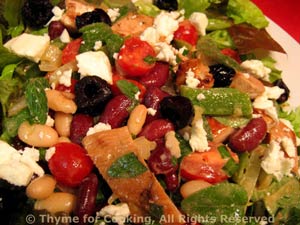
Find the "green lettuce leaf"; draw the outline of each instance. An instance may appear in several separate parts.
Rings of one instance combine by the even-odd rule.
[[[8,28],[7,33],[14,37],[20,34],[24,29],[23,22],[22,23],[21,9],[23,5],[24,1],[25,0],[5,0],[0,2],[0,14],[2,14],[8,25]]]
[[[26,108],[22,110],[17,114],[13,116],[9,117],[5,117],[3,123],[3,132],[0,138],[2,140],[9,142],[11,138],[15,137],[17,135],[19,126],[25,121],[30,119],[30,113],[28,109],[29,108]]]
[[[2,71],[5,66],[9,64],[12,64],[20,62],[23,59],[18,56],[14,54],[9,52],[5,47],[1,46],[0,47],[0,71]]]
[[[209,37],[213,40],[214,40],[218,47],[218,48],[222,49],[227,48],[235,49],[235,46],[233,41],[228,31],[226,30],[216,30],[212,32],[208,34],[207,33],[207,37]]]
[[[186,214],[195,219],[200,223],[204,225],[213,224],[222,224],[233,225],[242,224],[241,219],[244,215],[244,210],[248,201],[247,193],[243,187],[239,185],[233,183],[229,183],[223,182],[203,189],[192,194],[186,198],[181,202],[181,208]],[[227,219],[231,218],[230,221]]]
[[[201,37],[199,41],[197,43],[197,49],[199,54],[203,54],[204,55],[216,63],[220,63],[226,65],[235,69],[236,70],[241,70],[240,65],[233,59],[232,58],[221,53],[220,49],[218,48],[218,44],[210,37],[206,35],[206,36]]]
[[[282,78],[281,77],[282,71],[277,69],[275,66],[276,66],[276,60],[272,59],[274,58],[268,57],[264,57],[266,58],[262,58],[261,61],[263,62],[264,66],[269,67],[267,68],[271,69],[271,73],[269,75],[270,82],[272,82],[272,83],[277,80]]]
[[[227,16],[233,19],[236,24],[245,23],[251,24],[253,26],[259,29],[264,28],[268,26],[268,22],[263,13],[256,5],[249,0],[230,0],[228,1],[227,10]]]
[[[280,110],[278,116],[281,118],[286,119],[291,122],[291,123],[293,126],[295,132],[298,137],[300,137],[300,106],[298,106],[298,107],[292,110],[287,112],[287,111]]]

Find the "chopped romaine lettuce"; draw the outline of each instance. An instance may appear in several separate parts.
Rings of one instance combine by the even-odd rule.
[[[227,10],[227,16],[233,19],[236,24],[246,23],[250,24],[258,29],[267,27],[268,25],[268,21],[265,17],[261,10],[253,3],[249,0],[230,0],[228,1]]]
[[[12,64],[17,63],[21,61],[21,58],[18,56],[14,54],[9,52],[5,47],[1,46],[0,47],[0,71],[2,71],[5,66],[9,64]]]
[[[300,106],[296,107],[298,108],[293,109],[290,111],[286,111],[280,110],[278,115],[279,115],[280,118],[286,119],[291,122],[292,125],[294,129],[295,133],[299,138],[300,136]]]
[[[281,75],[282,71],[278,70],[275,66],[276,62],[273,58],[269,57],[264,57],[266,58],[262,58],[261,61],[263,62],[264,66],[269,67],[267,68],[271,69],[271,73],[269,75],[269,79],[271,83],[272,81],[272,83],[277,80],[280,79],[281,79]]]
[[[13,37],[17,36],[23,32],[24,28],[23,21],[22,23],[21,9],[24,2],[24,0],[15,0],[13,1],[9,0],[5,0],[0,2],[0,13],[1,13],[8,24],[8,28],[7,33],[11,35]]]

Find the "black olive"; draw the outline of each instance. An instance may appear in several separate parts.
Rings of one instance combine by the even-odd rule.
[[[29,26],[33,28],[42,28],[54,15],[52,12],[53,6],[49,0],[26,0],[22,8],[22,13],[23,21]]]
[[[103,9],[98,8],[94,10],[93,11],[84,13],[79,16],[77,16],[75,20],[77,29],[79,30],[81,28],[86,25],[98,22],[103,22],[109,25],[113,24],[112,23],[109,16],[108,15]]]
[[[111,89],[109,85],[106,81],[101,78],[97,76],[86,76],[78,81],[75,86],[75,102],[77,106],[77,110],[78,112],[88,114],[92,116],[95,116],[100,114],[104,108],[106,104],[112,97],[112,93]]]
[[[273,83],[274,86],[277,86],[285,91],[283,92],[285,93],[281,94],[281,95],[276,101],[280,104],[286,102],[288,100],[290,93],[290,91],[286,84],[284,83],[282,79],[279,79],[274,82]]]
[[[183,96],[167,96],[160,101],[159,108],[160,112],[163,117],[169,119],[175,125],[176,129],[180,129],[183,128],[189,124],[192,120],[194,116],[194,109],[192,104],[190,100],[187,98]]]
[[[0,179],[0,213],[1,223],[8,224],[18,224],[16,223],[16,218],[13,217],[16,212],[20,212],[25,205],[27,200],[27,197],[25,191],[25,187],[21,186],[16,186],[8,183],[7,181]]]
[[[161,9],[169,11],[174,11],[178,9],[178,4],[177,0],[154,0],[153,3],[155,5],[160,9]]]
[[[209,72],[213,75],[214,81],[214,87],[225,87],[230,85],[235,74],[236,73],[234,69],[230,67],[226,66],[222,64],[215,64],[210,66],[209,65],[210,70]]]

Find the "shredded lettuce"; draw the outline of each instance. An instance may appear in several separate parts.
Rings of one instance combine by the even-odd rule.
[[[227,16],[233,19],[236,24],[247,23],[259,29],[264,28],[268,26],[268,22],[263,13],[256,5],[249,0],[230,0],[228,1],[227,10]]]
[[[199,54],[203,54],[214,62],[223,64],[233,68],[236,70],[241,70],[240,65],[233,59],[232,58],[221,53],[220,49],[218,47],[217,43],[211,38],[206,35],[200,38],[197,43],[197,50]]]
[[[277,69],[275,66],[276,66],[276,61],[271,57],[264,57],[266,58],[262,58],[261,61],[263,62],[264,66],[269,67],[267,68],[271,69],[271,73],[269,75],[270,82],[272,82],[272,83],[277,80],[282,78],[281,77],[282,71]]]
[[[281,109],[279,112],[279,117],[287,120],[290,121],[294,129],[295,133],[299,138],[300,136],[300,106],[296,107],[298,108],[293,109],[290,111],[285,111]]]
[[[21,61],[21,58],[18,56],[14,54],[9,52],[5,47],[1,46],[0,47],[0,71],[2,71],[5,66],[9,64],[12,64],[17,63]]]

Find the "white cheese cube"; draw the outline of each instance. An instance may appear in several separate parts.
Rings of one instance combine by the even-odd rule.
[[[189,21],[195,26],[199,34],[202,36],[206,35],[206,29],[208,25],[208,19],[206,15],[206,14],[198,12],[193,12],[189,18]]]
[[[99,77],[105,80],[110,84],[112,84],[112,71],[109,59],[105,53],[101,51],[95,51],[97,52],[89,51],[80,54],[76,56],[77,64],[78,68],[79,68],[78,72],[80,73],[82,77],[85,76],[89,76],[94,75]]]
[[[42,56],[49,46],[50,44],[50,39],[48,35],[40,36],[42,35],[36,35],[24,33],[19,36],[13,38],[6,43],[5,43],[4,47],[5,47],[10,51],[21,57],[24,57],[29,59],[35,62],[39,62]]]

